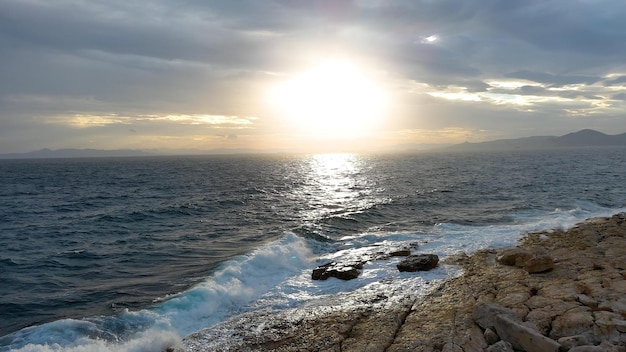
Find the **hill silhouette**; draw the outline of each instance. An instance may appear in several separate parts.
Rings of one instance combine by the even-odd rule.
[[[470,143],[468,142],[451,146],[445,149],[448,150],[462,151],[497,150],[513,150],[517,149],[532,150],[542,149],[565,148],[607,147],[610,146],[626,146],[626,133],[615,135],[608,135],[601,132],[590,129],[585,129],[561,136],[536,136],[513,139],[505,139],[476,143]]]

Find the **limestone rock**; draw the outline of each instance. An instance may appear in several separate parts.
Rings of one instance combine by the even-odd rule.
[[[575,336],[571,336],[559,338],[558,341],[565,349],[570,350],[575,347],[589,345],[589,342],[587,338],[583,335],[577,335]]]
[[[577,295],[577,301],[584,305],[593,309],[597,308],[598,306],[598,302],[594,299],[585,294],[581,294]]]
[[[423,254],[421,255],[412,255],[403,260],[399,263],[397,265],[398,270],[402,272],[406,272],[425,271],[430,270],[436,267],[438,263],[439,259],[437,255],[431,254]]]
[[[494,303],[490,302],[479,302],[474,308],[472,319],[482,328],[485,329],[493,329],[496,324],[496,316],[501,315],[506,315],[514,317],[516,316],[515,312],[510,309],[506,308]]]
[[[555,318],[552,325],[551,337],[556,338],[575,335],[580,335],[585,333],[591,331],[594,321],[593,317],[589,308],[587,307],[579,307],[564,312],[563,314]]]
[[[502,340],[510,342],[514,349],[537,352],[558,352],[561,346],[555,341],[542,335],[536,331],[529,328],[515,321],[506,315],[501,314],[496,317],[496,331]]]
[[[529,273],[539,273],[548,271],[554,269],[554,261],[552,257],[546,254],[542,253],[540,254],[536,254],[524,262],[522,266],[524,270],[525,270]]]
[[[602,311],[597,311],[593,313],[595,318],[593,328],[593,332],[595,336],[601,336],[603,340],[613,343],[621,343],[626,345],[626,334],[621,334],[619,329],[623,329],[624,321],[621,316],[612,312]]]
[[[553,258],[542,250],[536,250],[532,251],[529,249],[516,247],[502,251],[500,255],[497,258],[498,263],[510,266],[515,266],[523,268],[530,273],[536,273],[548,271],[554,269],[554,262]]]
[[[528,250],[523,248],[517,247],[506,249],[496,258],[497,262],[504,265],[513,266],[522,266],[528,259],[532,257],[532,253]]]
[[[496,344],[500,339],[498,335],[490,328],[486,328],[484,332],[484,337],[487,344],[492,345]]]

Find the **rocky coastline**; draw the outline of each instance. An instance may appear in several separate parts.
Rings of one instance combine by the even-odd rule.
[[[626,214],[618,214],[611,217],[591,219],[566,231],[557,230],[527,234],[517,247],[500,250],[482,250],[470,256],[461,255],[446,259],[442,264],[463,266],[464,274],[444,282],[425,297],[417,299],[384,296],[353,308],[326,312],[320,311],[300,316],[266,317],[272,322],[247,333],[223,337],[225,345],[209,339],[201,332],[185,337],[183,351],[388,351],[464,352],[477,351],[560,351],[583,352],[593,351],[626,352]]]

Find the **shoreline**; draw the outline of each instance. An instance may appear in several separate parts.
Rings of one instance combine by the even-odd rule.
[[[281,316],[270,313],[248,320],[244,317],[236,326],[225,325],[220,333],[206,334],[211,328],[187,336],[183,341],[184,351],[396,351],[458,352],[463,351],[509,351],[528,350],[528,339],[536,351],[626,351],[626,213],[604,218],[592,218],[565,231],[557,230],[527,234],[514,250],[522,253],[522,259],[506,263],[502,256],[508,249],[479,251],[470,256],[449,257],[443,264],[463,266],[463,275],[445,281],[426,295],[416,299],[409,296],[397,297],[386,295],[365,299],[363,303],[347,309],[329,310],[319,307],[296,309]],[[533,269],[525,256],[539,259]]]

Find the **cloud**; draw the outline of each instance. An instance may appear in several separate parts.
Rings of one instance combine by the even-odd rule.
[[[549,130],[571,132],[571,118],[576,117],[581,127],[594,127],[607,132],[623,130],[626,65],[622,62],[626,52],[626,5],[620,0],[607,0],[600,5],[585,0],[521,1],[485,0],[390,0],[295,0],[240,1],[196,0],[177,2],[154,0],[149,2],[65,0],[6,0],[0,2],[0,115],[2,124],[0,152],[23,151],[45,143],[50,147],[87,140],[74,134],[79,125],[83,134],[102,134],[125,131],[128,136],[148,135],[166,138],[194,133],[190,127],[208,129],[209,136],[239,134],[238,144],[248,140],[234,130],[245,129],[249,135],[266,134],[269,140],[282,130],[279,121],[269,113],[264,101],[266,87],[309,68],[324,57],[345,57],[357,62],[383,85],[396,100],[387,129],[423,131],[419,124],[441,131],[451,127],[472,131],[499,129],[502,136],[520,131]],[[423,112],[439,120],[430,122]],[[39,129],[50,129],[46,136]],[[142,133],[127,133],[130,128]],[[19,133],[23,138],[8,138]]]
[[[601,77],[593,76],[571,75],[556,75],[544,72],[534,72],[526,70],[516,71],[505,75],[505,77],[512,78],[518,78],[536,82],[539,83],[550,86],[562,86],[576,84],[584,84],[588,85],[593,84],[601,80]]]

